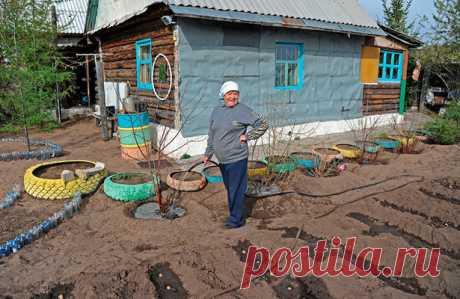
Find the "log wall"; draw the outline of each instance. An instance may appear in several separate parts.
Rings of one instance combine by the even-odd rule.
[[[165,13],[160,10],[155,12],[150,12],[145,16],[137,16],[137,23],[131,24],[112,32],[105,33],[102,42],[102,50],[104,54],[104,63],[105,81],[112,81],[129,82],[130,86],[130,95],[135,95],[143,102],[147,103],[148,110],[152,119],[170,127],[174,127],[175,113],[176,112],[174,82],[175,44],[173,30],[170,26],[166,26],[161,22],[160,17]],[[172,88],[167,100],[161,101],[155,97],[153,91],[143,90],[137,88],[136,66],[136,41],[147,38],[151,38],[152,44],[152,62],[157,54],[162,53],[167,57],[171,66],[172,74]],[[169,76],[167,76],[167,83],[155,83],[154,85],[158,94],[162,97],[166,95],[169,85]],[[163,58],[159,58],[156,66],[154,70],[154,83],[158,78],[158,65],[166,62]]]
[[[401,90],[400,88],[400,84],[378,84],[374,85],[364,85],[363,108],[363,114],[366,115],[379,114],[390,113],[394,113],[399,111],[400,94]]]

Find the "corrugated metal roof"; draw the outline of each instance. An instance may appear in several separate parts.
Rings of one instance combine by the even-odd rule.
[[[129,0],[121,0],[117,1],[107,0],[99,0],[98,14],[96,22],[95,31],[113,26],[122,22],[146,10],[147,7],[155,3],[163,3],[167,5],[173,5],[187,7],[204,8],[222,11],[244,12],[261,15],[287,17],[308,20],[339,24],[373,28],[379,28],[375,20],[373,20],[359,4],[357,0],[139,0],[135,1]]]
[[[63,33],[72,34],[80,34],[84,33],[85,29],[86,14],[87,12],[88,0],[61,0],[56,2],[56,8],[57,20],[59,32]]]

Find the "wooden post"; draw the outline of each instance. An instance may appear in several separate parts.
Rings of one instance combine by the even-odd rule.
[[[90,85],[90,80],[89,63],[89,57],[87,56],[85,56],[86,62],[86,77],[87,91],[88,103],[88,107],[91,108],[91,102]]]
[[[102,136],[104,141],[109,141],[110,137],[108,133],[107,119],[107,115],[105,99],[104,83],[103,70],[103,65],[101,61],[97,59],[96,63],[96,67],[97,81],[98,91],[99,103],[101,115],[100,114],[101,120]]]

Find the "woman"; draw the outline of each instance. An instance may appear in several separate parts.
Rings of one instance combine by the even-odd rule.
[[[227,192],[230,217],[225,223],[224,227],[229,229],[241,227],[245,224],[245,194],[247,187],[247,167],[249,150],[248,149],[247,141],[256,139],[263,135],[268,128],[268,124],[262,117],[247,106],[239,102],[239,89],[238,84],[232,81],[227,81],[222,85],[219,95],[223,100],[223,104],[216,106],[211,115],[209,129],[207,146],[203,161],[206,164],[214,153],[219,161],[219,165]],[[248,126],[252,127],[251,131],[247,131]]]

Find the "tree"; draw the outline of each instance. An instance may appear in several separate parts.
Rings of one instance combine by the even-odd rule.
[[[434,4],[436,11],[433,15],[434,25],[432,29],[434,34],[432,40],[433,45],[448,46],[452,50],[450,54],[447,58],[453,62],[459,62],[460,38],[460,0],[435,0]]]
[[[460,0],[434,0],[435,10],[433,17],[434,23],[432,29],[433,32],[428,45],[422,49],[417,53],[424,66],[429,66],[431,72],[437,74],[440,79],[444,80],[446,85],[451,90],[456,90],[459,88],[460,70]]]
[[[381,0],[384,12],[384,21],[385,25],[395,30],[408,34],[412,34],[414,30],[415,22],[416,21],[408,22],[408,16],[411,5],[413,0]]]
[[[49,0],[0,0],[0,117],[0,121],[23,126],[28,141],[27,128],[34,125],[41,125],[51,119],[51,110],[56,97],[56,84],[60,84],[70,78],[70,73],[65,71],[60,68],[62,61],[56,47],[57,29],[52,17],[53,2]],[[68,90],[63,90],[59,94],[64,95]]]

